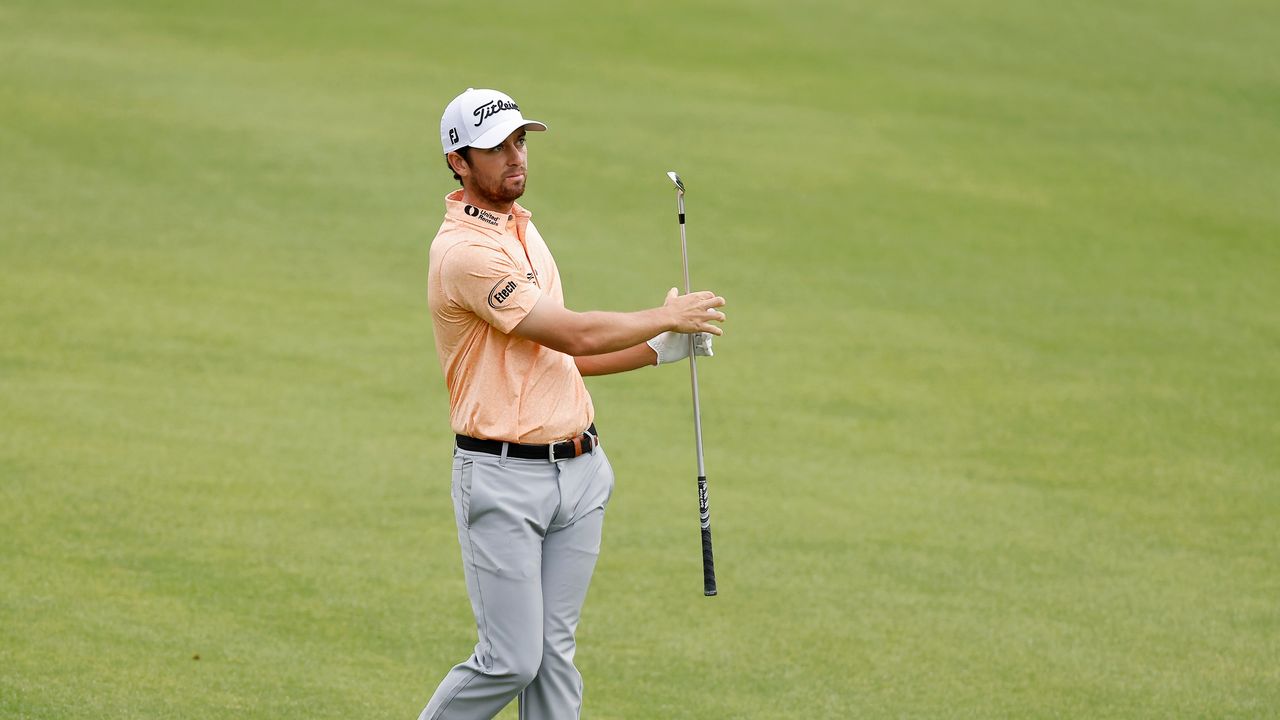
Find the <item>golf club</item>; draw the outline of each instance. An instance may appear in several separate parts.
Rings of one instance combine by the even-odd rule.
[[[688,336],[693,405],[693,410],[697,466],[697,481],[702,547],[704,590],[704,596],[716,596],[717,592],[712,545],[706,475],[705,471],[701,422],[699,389],[694,346],[695,335],[691,334]],[[684,203],[685,187],[677,172],[671,171],[666,174],[676,187],[677,207],[686,295],[691,292],[685,224],[685,210]]]

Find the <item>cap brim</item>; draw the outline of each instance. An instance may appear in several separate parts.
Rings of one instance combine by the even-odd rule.
[[[517,119],[502,123],[492,128],[470,143],[471,147],[482,149],[492,148],[500,144],[513,132],[521,127],[533,131],[547,131],[547,126],[541,122],[522,119]]]

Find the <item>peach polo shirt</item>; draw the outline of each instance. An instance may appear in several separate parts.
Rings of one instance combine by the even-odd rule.
[[[531,214],[517,203],[507,216],[462,203],[462,189],[445,196],[445,218],[431,245],[429,258],[428,301],[432,314],[436,349],[449,393],[451,425],[456,434],[530,444],[545,444],[579,435],[593,422],[594,410],[589,394],[571,356],[510,334],[544,295],[563,307],[564,301],[557,266],[546,244],[530,220]]]

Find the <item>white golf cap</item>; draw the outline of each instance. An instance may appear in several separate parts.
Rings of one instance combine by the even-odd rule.
[[[535,131],[545,131],[548,127],[541,122],[524,119],[517,105],[510,96],[496,90],[470,88],[449,102],[441,119],[440,134],[444,154],[469,146],[485,149],[497,146],[505,140],[507,136],[520,127]]]

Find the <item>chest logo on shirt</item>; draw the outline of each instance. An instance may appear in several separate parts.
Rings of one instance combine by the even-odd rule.
[[[493,226],[499,226],[501,221],[498,216],[490,212],[471,205],[466,205],[463,210],[466,215],[477,218]]]
[[[495,309],[500,309],[501,305],[514,293],[517,288],[516,281],[507,279],[509,280],[499,280],[491,290],[488,296],[488,304]]]

